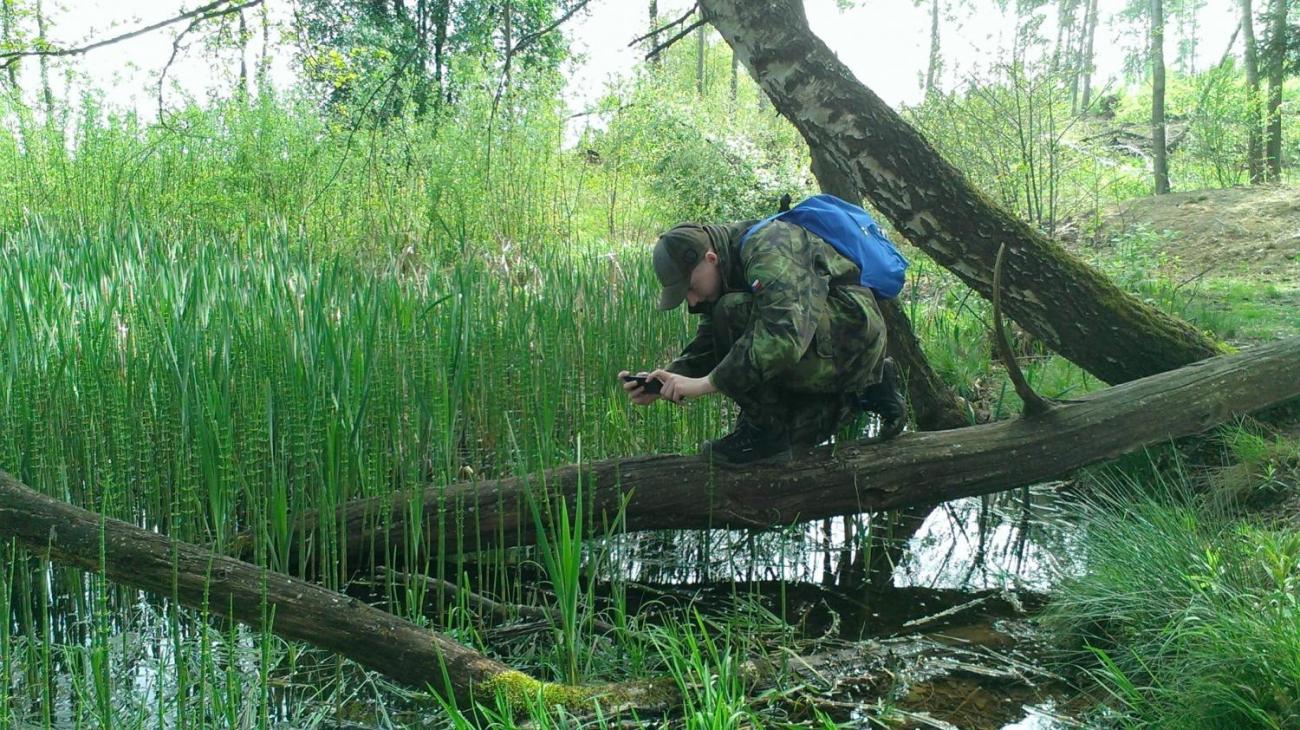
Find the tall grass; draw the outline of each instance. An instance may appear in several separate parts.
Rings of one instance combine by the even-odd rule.
[[[672,220],[673,206],[663,206],[639,170],[619,172],[564,147],[565,117],[557,96],[535,87],[529,95],[512,95],[494,117],[492,95],[470,86],[461,102],[439,115],[394,118],[381,126],[365,120],[325,116],[312,104],[293,96],[262,96],[249,105],[233,101],[202,106],[193,104],[169,113],[163,123],[146,124],[86,100],[77,111],[75,127],[63,128],[37,120],[28,110],[0,97],[0,204],[0,222],[8,231],[37,220],[122,232],[139,220],[180,235],[236,235],[248,229],[280,228],[320,250],[357,252],[386,259],[501,251],[565,239],[646,240]],[[607,230],[601,209],[616,185],[621,224],[617,231]]]
[[[1110,707],[1123,726],[1182,728],[1294,728],[1300,721],[1300,612],[1297,600],[1300,576],[1300,538],[1292,530],[1271,528],[1236,520],[1196,498],[1186,475],[1176,470],[1145,484],[1119,479],[1091,498],[1085,508],[1084,563],[1064,575],[1045,620],[1069,651],[1063,657],[1104,689]]]
[[[615,252],[613,257],[576,245],[494,260],[476,257],[370,272],[345,257],[315,257],[285,234],[236,240],[173,237],[143,228],[74,233],[39,224],[7,234],[0,251],[0,463],[25,483],[54,496],[189,541],[222,545],[240,530],[252,530],[259,558],[274,569],[286,566],[290,516],[365,496],[458,480],[466,469],[491,477],[572,461],[581,432],[584,459],[656,450],[688,450],[723,427],[717,407],[630,409],[612,373],[663,362],[687,335],[684,318],[655,313],[648,304],[658,289],[638,247]],[[101,619],[134,603],[95,583],[53,591],[85,605],[76,615],[100,617],[92,636],[107,636]],[[38,613],[50,609],[40,573],[6,570],[1,593],[27,596]],[[317,576],[337,586],[350,574],[338,545],[328,540],[315,558]],[[99,697],[117,697],[122,690],[101,665],[114,653],[99,644],[92,665]],[[38,675],[56,670],[38,651],[59,643],[45,640],[35,619],[28,637]],[[205,687],[214,682],[211,665],[202,660],[186,679]],[[261,702],[256,693],[242,700],[226,696],[214,708]],[[178,628],[177,653],[188,650],[188,618]],[[453,556],[462,546],[447,543],[438,554]],[[205,633],[201,647],[224,643]],[[22,642],[10,642],[5,651],[24,651]],[[327,521],[321,534],[338,534]]]

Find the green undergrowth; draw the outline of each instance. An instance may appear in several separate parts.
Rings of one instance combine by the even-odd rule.
[[[1093,480],[1079,509],[1082,520],[1080,559],[1063,563],[1056,593],[1043,621],[1062,647],[1058,670],[1074,674],[1081,687],[1100,699],[1095,720],[1120,727],[1197,728],[1294,728],[1300,721],[1300,542],[1293,515],[1267,517],[1244,506],[1283,503],[1300,493],[1300,441],[1245,426],[1225,428],[1221,436],[1222,455],[1233,464],[1221,469],[1195,469],[1178,460],[1152,470],[1112,471]]]
[[[912,256],[913,265],[909,273],[910,287],[900,296],[900,304],[908,316],[930,364],[960,399],[972,423],[1011,417],[1019,413],[1023,407],[995,350],[994,322],[990,303],[929,259],[918,254]],[[1039,341],[1007,320],[1006,326],[1013,352],[1030,385],[1041,395],[1051,398],[1073,398],[1101,388],[1104,384],[1076,365],[1050,351]]]
[[[1167,313],[1186,320],[1214,338],[1229,342],[1260,342],[1300,334],[1300,284],[1261,283],[1234,277],[1218,277],[1210,270],[1181,275],[1174,273],[1162,249],[1175,235],[1167,231],[1155,231],[1144,225],[1138,225],[1111,237],[1105,246],[1090,252],[1091,262],[1122,288]]]
[[[292,517],[322,508],[321,541],[312,566],[321,582],[344,590],[358,566],[345,565],[330,508],[349,500],[467,479],[537,473],[542,467],[647,452],[688,452],[726,427],[720,401],[633,410],[613,374],[666,361],[692,331],[684,313],[661,314],[648,306],[658,290],[640,247],[607,254],[575,245],[490,258],[427,259],[379,265],[313,251],[288,233],[232,239],[179,237],[144,228],[74,232],[44,224],[8,232],[0,249],[0,463],[21,481],[49,495],[180,539],[221,549],[245,529],[252,535],[251,558],[276,570],[288,565]],[[218,619],[213,608],[188,609],[43,560],[5,543],[0,562],[0,615],[12,616],[0,638],[0,724],[150,726],[182,718],[192,727],[314,726],[330,719],[401,717],[429,701],[337,657]],[[693,699],[699,727],[732,727],[723,719],[753,714],[735,685],[715,686],[701,679],[732,671],[776,621],[739,609],[722,624],[683,611],[653,623],[627,608],[616,579],[608,598],[596,599],[592,581],[621,575],[626,557],[597,540],[610,527],[581,507],[570,512],[549,500],[540,482],[534,516],[547,539],[535,551],[492,551],[467,564],[453,530],[414,531],[394,552],[434,550],[433,573],[510,603],[556,608],[554,622],[517,640],[502,639],[458,597],[439,605],[435,591],[389,580],[374,586],[386,608],[504,660],[543,682],[584,684],[659,676],[681,681],[681,692],[722,692]]]

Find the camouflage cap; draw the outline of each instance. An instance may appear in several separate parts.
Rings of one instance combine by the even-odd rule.
[[[691,273],[710,247],[710,237],[704,226],[691,223],[684,223],[676,226],[660,236],[654,247],[653,258],[654,269],[663,289],[658,306],[659,310],[670,310],[678,306],[685,298],[690,285]]]

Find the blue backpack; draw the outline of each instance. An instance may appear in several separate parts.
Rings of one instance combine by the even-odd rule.
[[[841,254],[858,265],[861,270],[861,285],[871,288],[879,297],[887,299],[896,297],[902,289],[908,262],[885,235],[873,218],[863,208],[828,194],[820,194],[808,198],[789,210],[781,212],[760,221],[743,234],[740,244],[742,249],[748,238],[773,221],[779,220],[802,227],[826,241]]]

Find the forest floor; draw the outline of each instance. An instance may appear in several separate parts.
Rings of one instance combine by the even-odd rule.
[[[1102,225],[1087,243],[1078,242],[1074,248],[1090,248],[1095,255],[1117,262],[1144,262],[1156,268],[1150,274],[1163,277],[1229,321],[1225,340],[1239,344],[1300,335],[1300,187],[1270,185],[1173,193],[1128,200],[1102,213]],[[1291,408],[1268,421],[1275,436],[1292,445],[1300,445],[1300,420]],[[1283,516],[1291,524],[1300,525],[1300,488],[1290,490],[1281,504],[1264,510],[1264,516]],[[1300,487],[1300,464],[1292,463],[1282,472],[1295,486]],[[1127,240],[1140,239],[1140,255],[1124,250]],[[1300,451],[1290,455],[1291,460],[1300,458]]]
[[[1164,291],[1179,299],[1189,319],[1197,322],[1196,308],[1212,320],[1227,318],[1229,327],[1218,333],[1231,343],[1250,342],[1300,335],[1300,187],[1259,186],[1255,187],[1185,192],[1134,199],[1102,212],[1102,225],[1094,235],[1075,244],[1115,266],[1146,267],[1147,273],[1172,283]],[[1119,272],[1119,278],[1138,272]]]
[[[1173,193],[1161,196],[1150,196],[1127,201],[1104,214],[1103,233],[1116,234],[1140,224],[1155,232],[1163,233],[1156,248],[1163,273],[1181,281],[1188,277],[1237,278],[1292,287],[1300,286],[1300,187],[1258,186],[1254,187]]]

